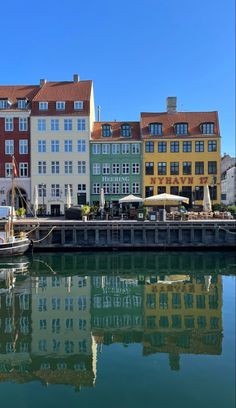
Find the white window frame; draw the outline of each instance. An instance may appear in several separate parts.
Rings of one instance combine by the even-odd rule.
[[[46,140],[38,140],[38,153],[45,153],[46,151]]]
[[[65,101],[56,101],[56,110],[63,111],[61,110],[65,110]]]
[[[120,154],[120,144],[116,143],[113,143],[112,146],[112,154]]]
[[[51,119],[51,131],[56,132],[60,130],[59,125],[59,119]]]
[[[78,161],[77,170],[78,168],[78,174],[86,174],[86,161],[82,160],[80,161]]]
[[[60,150],[60,144],[59,140],[57,140],[53,139],[52,141],[51,139],[51,152],[56,153],[58,153]]]
[[[28,118],[19,118],[19,131],[23,132],[24,131],[28,131]]]
[[[112,194],[120,194],[120,184],[116,182],[117,183],[112,183]]]
[[[60,197],[60,184],[51,184],[51,196],[54,197]]]
[[[46,130],[46,119],[38,119],[37,124],[37,130],[40,132],[45,132]]]
[[[133,182],[132,185],[132,194],[140,194],[140,184],[136,182]]]
[[[13,155],[14,153],[14,140],[7,139],[6,141],[5,139],[5,155]]]
[[[130,192],[130,184],[126,182],[127,183],[122,183],[122,194],[129,194]]]
[[[24,154],[28,154],[28,140],[26,139],[20,139],[19,142],[19,154],[22,155]]]
[[[39,109],[40,111],[44,110],[48,110],[48,102],[42,101],[40,102],[39,103]]]
[[[130,144],[126,143],[122,143],[122,154],[130,154]]]
[[[84,139],[79,139],[77,142],[77,151],[80,153],[85,153],[86,151],[86,140]]]
[[[110,194],[110,183],[103,183],[103,186],[104,194]]]
[[[74,101],[74,110],[83,110],[83,101]]]
[[[28,177],[28,163],[26,162],[20,162],[19,165],[19,177]]]
[[[64,162],[64,170],[65,174],[73,174],[73,161],[68,161],[68,160]]]
[[[64,118],[64,131],[72,131],[73,129],[73,123],[72,119],[70,119],[66,118],[65,120]]]
[[[25,99],[18,99],[17,102],[17,108],[20,109],[26,109],[27,105],[27,102],[29,102]]]
[[[120,174],[120,164],[118,163],[113,163],[112,166],[112,174]]]
[[[140,163],[132,163],[132,174],[136,174],[136,175],[140,174]]]
[[[102,168],[102,174],[105,175],[109,175],[110,173],[110,163],[103,163]]]
[[[102,145],[102,154],[110,154],[110,144],[105,143],[103,144]]]
[[[14,129],[14,122],[13,118],[5,118],[5,131],[10,132],[8,131],[13,131]]]
[[[101,144],[95,143],[97,144],[92,144],[92,153],[95,154],[101,154]]]
[[[140,154],[140,143],[132,143],[131,148],[132,154]]]
[[[5,163],[5,176],[6,178],[11,177],[12,177],[12,163]]]
[[[100,184],[98,183],[93,183],[93,194],[100,194]]]
[[[93,163],[93,175],[100,175],[101,173],[101,164],[99,163]]]
[[[60,174],[60,162],[58,161],[51,161],[51,174]]]
[[[130,174],[130,164],[128,163],[122,163],[122,174],[126,174],[124,175]]]
[[[38,174],[46,174],[46,161],[38,161]]]
[[[77,119],[77,131],[82,131],[80,132],[86,131],[86,119],[84,118],[79,118],[81,119]]]
[[[71,153],[73,150],[73,141],[71,139],[68,139],[64,140],[64,152],[69,153]]]

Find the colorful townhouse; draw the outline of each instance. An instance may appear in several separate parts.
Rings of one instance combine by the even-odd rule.
[[[130,194],[134,194],[138,196],[142,196],[142,184],[141,180],[142,170],[142,144],[140,132],[140,126],[139,122],[95,122],[91,137],[90,148],[90,172],[91,176],[90,181],[91,204],[98,204],[99,202],[101,188],[103,188],[105,196],[106,203],[112,211],[113,215],[117,213],[119,209],[118,199]]]
[[[49,213],[52,215],[59,215],[64,213],[67,190],[70,187],[72,200],[72,205],[85,204],[89,202],[90,175],[89,158],[89,142],[94,120],[94,106],[93,85],[91,80],[80,80],[77,74],[73,76],[73,81],[57,82],[48,82],[45,80],[40,80],[40,88],[37,94],[33,99],[32,103],[31,122],[31,190],[34,191],[34,185],[38,186],[39,206],[44,213]]]
[[[204,184],[209,186],[211,198],[213,203],[219,203],[221,198],[220,183],[220,134],[218,116],[217,112],[177,112],[176,106],[177,102],[176,97],[167,97],[167,108],[166,112],[156,113],[141,113],[141,129],[143,144],[143,194],[145,198],[156,194],[167,193],[186,196],[190,198],[190,204],[201,205],[203,198]]]
[[[11,205],[12,183],[12,156],[14,155],[16,168],[15,179],[15,208],[23,207],[26,208],[30,203],[31,192],[30,179],[31,168],[30,167],[30,122],[31,102],[40,87],[33,85],[15,85],[10,86],[0,86],[0,175],[0,205]]]

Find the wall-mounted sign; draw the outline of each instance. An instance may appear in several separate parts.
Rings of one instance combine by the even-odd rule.
[[[102,179],[103,182],[129,182],[130,180],[131,179],[127,176],[113,176],[115,177],[111,176],[112,177],[107,176],[103,176]]]
[[[192,177],[186,176],[188,177],[150,177],[150,181],[149,184],[152,185],[190,185],[197,184],[197,183],[201,185],[210,184],[210,178],[206,176],[202,176],[198,178]]]

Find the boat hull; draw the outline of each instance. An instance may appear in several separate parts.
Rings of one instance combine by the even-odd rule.
[[[11,242],[4,243],[0,243],[0,257],[12,256],[17,255],[21,255],[25,253],[29,248],[31,244],[30,240],[27,238],[23,238],[25,239],[16,239],[15,241]]]

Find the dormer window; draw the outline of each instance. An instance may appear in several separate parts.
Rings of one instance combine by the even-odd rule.
[[[105,137],[111,137],[112,133],[111,125],[107,124],[103,124],[105,125],[102,125],[102,136]]]
[[[25,109],[27,106],[27,100],[25,99],[18,99],[17,101],[17,105],[18,109]]]
[[[0,99],[0,109],[5,109],[9,107],[9,103],[8,99]]]
[[[39,102],[39,110],[48,110],[48,102]]]
[[[121,126],[121,136],[124,137],[131,137],[131,126],[128,124],[124,124],[122,125]]]
[[[202,123],[201,126],[201,130],[203,134],[214,134],[214,123],[208,122],[210,123],[205,122],[207,123]]]
[[[65,110],[65,102],[63,101],[57,101],[56,104],[56,110]]]
[[[175,129],[175,134],[178,135],[187,135],[188,133],[188,123],[177,123],[174,125]]]
[[[83,101],[74,101],[74,110],[83,110]]]
[[[162,135],[162,123],[150,123],[149,126],[149,134],[154,135]]]

